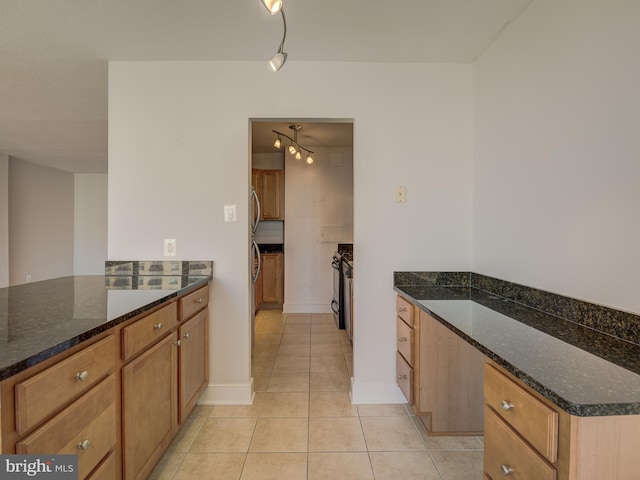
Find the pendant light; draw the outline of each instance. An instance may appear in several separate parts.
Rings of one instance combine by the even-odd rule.
[[[276,72],[282,68],[287,58],[287,53],[283,50],[287,32],[286,19],[282,2],[282,0],[261,0],[266,9],[271,15],[275,15],[279,12],[281,14],[283,22],[283,37],[276,54],[269,60],[269,64],[273,71]]]
[[[274,148],[279,149],[281,145],[281,142],[279,134],[278,136],[274,143]]]
[[[281,10],[282,6],[282,0],[262,0],[263,5],[264,5],[267,10],[271,15],[275,15]]]

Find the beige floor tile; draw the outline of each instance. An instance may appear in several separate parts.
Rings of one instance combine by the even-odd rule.
[[[309,392],[265,392],[261,402],[260,417],[309,417]]]
[[[369,451],[410,451],[425,450],[425,447],[418,433],[409,416],[401,416],[397,417],[360,417]]]
[[[309,357],[311,348],[308,342],[305,344],[294,343],[290,344],[281,344],[277,356],[280,357],[284,357],[291,356],[300,357],[304,356]]]
[[[374,478],[367,452],[354,452],[352,453],[309,453],[308,458],[308,480],[373,480]]]
[[[324,321],[329,321],[334,323],[335,325],[335,321],[333,313],[313,313],[309,315],[311,315],[311,319],[313,322]]]
[[[169,451],[176,453],[184,453],[188,452],[194,440],[205,422],[207,417],[212,410],[212,406],[196,406],[191,414],[169,447]]]
[[[328,322],[315,322],[311,324],[311,334],[336,334],[338,333],[335,325]]]
[[[148,478],[148,480],[171,480],[180,466],[185,456],[185,453],[177,452],[167,451],[158,463]]]
[[[349,391],[350,387],[350,379],[347,373],[319,372],[312,372],[310,375],[310,391]]]
[[[429,450],[483,450],[483,444],[478,439],[478,437],[468,436],[428,436],[427,438],[423,439],[426,446]]]
[[[273,345],[279,345],[282,335],[280,334],[255,334],[255,344],[258,345],[268,344]]]
[[[252,374],[268,374],[272,371],[276,358],[277,357],[258,357],[252,359],[251,364]]]
[[[308,418],[277,418],[269,417],[267,418],[259,418],[249,448],[249,452],[307,452],[308,442]]]
[[[284,373],[282,374],[275,374],[271,375],[267,388],[267,392],[309,392],[309,387],[310,373]]]
[[[352,376],[353,376],[353,356],[351,355],[345,355],[345,361],[349,375]]]
[[[229,454],[221,453],[191,453],[186,455],[177,472],[172,480],[190,480],[202,478],[211,478],[212,472],[215,472],[215,480],[238,480],[242,471],[246,456],[244,453]]]
[[[311,345],[340,345],[340,336],[336,333],[311,333]]]
[[[348,392],[310,392],[310,406],[309,411],[310,417],[343,417],[358,416],[357,406],[351,404],[350,396]]]
[[[483,452],[474,450],[433,450],[431,455],[444,480],[481,480],[483,475]]]
[[[400,478],[403,480],[441,480],[441,477],[431,457],[427,451],[422,452],[372,452],[369,454],[376,480],[396,480]]]
[[[309,373],[310,369],[310,356],[288,356],[280,354],[276,357],[272,372],[273,375],[284,373]]]
[[[333,356],[311,357],[310,368],[310,372],[324,372],[347,373],[347,366],[343,355],[331,355]]]
[[[255,374],[252,372],[254,383],[253,381],[254,387],[254,392],[262,392],[266,391],[270,378],[270,374]]]
[[[307,480],[307,453],[248,453],[240,480]]]
[[[292,313],[287,313],[286,316],[287,323],[305,323],[309,324],[312,320],[312,314],[304,313],[298,313],[300,314]]]
[[[341,344],[342,351],[344,355],[348,355],[353,356],[353,348],[351,344]]]
[[[358,413],[361,417],[370,416],[384,417],[391,416],[407,416],[407,412],[405,409],[403,404],[370,404],[365,405],[357,405]]]
[[[256,344],[253,349],[252,354],[252,358],[269,357],[275,357],[277,353],[279,348],[279,344]]]
[[[310,334],[310,325],[306,324],[287,324],[284,329],[283,335],[304,334]]]
[[[359,417],[322,417],[322,418],[309,418],[309,452],[333,452],[356,451],[366,451],[366,446]]]
[[[211,412],[210,417],[256,417],[259,415],[261,406],[261,395],[264,395],[264,392],[256,392],[256,397],[254,400],[253,405],[216,405]],[[254,380],[254,386],[255,384],[255,378]]]
[[[309,333],[303,333],[301,334],[284,334],[281,340],[280,347],[281,349],[286,346],[298,346],[305,347],[309,349],[311,334]]]
[[[212,453],[225,452],[229,453],[238,452],[246,453],[248,449],[255,427],[257,418],[252,417],[246,418],[208,418],[205,422],[192,444],[190,449],[190,453]]]
[[[315,356],[340,355],[344,355],[341,345],[337,344],[311,344],[310,349],[310,354],[312,357]]]
[[[282,334],[285,327],[284,322],[265,322],[255,328],[256,335],[273,334]]]
[[[339,335],[340,339],[340,343],[344,345],[351,345],[351,339],[350,341],[347,333],[346,330],[340,330]]]

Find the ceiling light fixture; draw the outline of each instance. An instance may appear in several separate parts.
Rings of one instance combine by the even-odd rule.
[[[275,15],[279,12],[281,14],[283,22],[283,37],[276,54],[269,60],[269,64],[274,72],[280,70],[286,61],[287,57],[287,53],[283,50],[286,37],[287,28],[285,15],[282,0],[261,0],[266,9],[268,10],[271,15]]]
[[[290,141],[290,144],[288,148],[289,153],[294,156],[294,158],[298,160],[302,159],[304,152],[306,152],[306,164],[311,165],[314,161],[311,155],[314,152],[305,147],[302,146],[298,143],[297,138],[298,131],[302,129],[302,125],[289,125],[289,128],[294,131],[294,136],[293,138],[281,132],[274,130],[271,131],[276,134],[277,138],[274,144],[274,148],[279,149],[281,145],[280,137],[284,137]]]

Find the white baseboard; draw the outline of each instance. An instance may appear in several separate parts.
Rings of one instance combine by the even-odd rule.
[[[353,382],[351,389],[351,400],[353,404],[401,404],[408,403],[401,391],[397,384],[361,383]]]
[[[231,385],[217,384],[209,384],[198,400],[198,404],[205,405],[252,405],[254,397],[253,384],[253,376],[249,384],[235,384]]]
[[[283,303],[283,313],[332,313],[330,306],[330,303],[324,304],[299,304]]]

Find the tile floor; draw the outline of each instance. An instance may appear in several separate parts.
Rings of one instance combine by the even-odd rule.
[[[404,405],[351,405],[349,394],[352,371],[352,348],[344,331],[337,330],[332,314],[284,314],[278,311],[261,311],[256,318],[256,343],[253,354],[252,365],[256,394],[253,406],[198,406],[151,475],[151,479],[184,480],[197,478],[221,480],[396,480],[481,480],[483,449],[482,437],[428,437],[418,419],[411,416]]]

